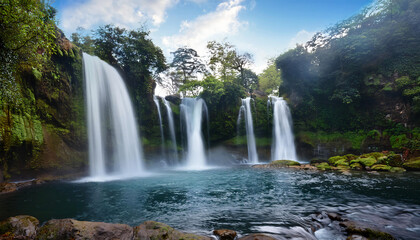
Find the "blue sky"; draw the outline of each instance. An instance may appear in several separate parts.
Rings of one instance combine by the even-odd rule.
[[[59,26],[69,38],[79,25],[87,30],[95,30],[99,25],[112,24],[133,29],[146,25],[151,32],[151,37],[157,46],[162,48],[166,56],[170,61],[171,56],[170,52],[182,46],[188,46],[197,50],[200,55],[206,55],[206,43],[211,40],[221,41],[225,40],[236,46],[239,51],[253,53],[254,61],[252,69],[258,73],[262,71],[267,65],[267,61],[299,43],[307,41],[315,32],[323,30],[353,15],[373,1],[371,0],[218,0],[79,0],[57,0],[52,4],[58,11]]]

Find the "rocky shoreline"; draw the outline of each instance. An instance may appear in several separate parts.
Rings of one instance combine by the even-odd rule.
[[[163,223],[152,221],[147,221],[139,225],[134,227],[124,224],[119,224],[99,222],[81,221],[73,219],[52,219],[41,225],[38,219],[32,216],[24,215],[14,216],[0,222],[0,239],[35,239],[39,240],[50,239],[97,239],[101,240],[109,239],[132,240],[156,240],[160,239],[173,240],[181,239],[186,240],[208,240],[212,239],[223,240],[273,240],[277,239],[275,235],[256,233],[240,236],[234,230],[224,229],[220,229],[214,230],[210,236],[205,236],[181,232]],[[335,226],[335,231],[342,233],[348,239],[395,239],[392,235],[374,229],[368,228],[360,223],[348,220],[336,213],[331,213],[324,212],[311,215],[312,225],[308,232],[316,240],[317,231],[328,227]]]

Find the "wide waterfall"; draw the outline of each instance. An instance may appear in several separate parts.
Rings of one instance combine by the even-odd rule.
[[[187,145],[186,160],[186,168],[193,170],[200,170],[206,168],[206,156],[204,144],[203,139],[202,129],[202,125],[203,113],[207,114],[207,107],[203,99],[191,98],[183,98],[180,106],[181,116],[181,120],[182,128],[186,136]]]
[[[270,96],[269,103],[271,100],[271,104],[273,108],[273,133],[271,153],[271,160],[297,160],[295,147],[294,140],[294,136],[292,130],[292,120],[290,111],[285,100],[281,97]]]
[[[252,114],[250,101],[251,103],[251,99],[252,98],[248,97],[244,99],[242,99],[242,105],[239,111],[238,119],[237,124],[238,122],[238,129],[239,129],[241,121],[241,116],[244,114],[247,139],[248,159],[248,163],[258,163],[258,157],[254,132]]]
[[[153,96],[153,100],[157,108],[159,121],[160,126],[161,144],[161,154],[162,158],[165,158],[165,141],[163,127],[161,111],[159,99],[154,95]]]
[[[96,57],[83,53],[83,59],[86,87],[87,108],[89,149],[90,173],[91,177],[95,180],[103,180],[109,177],[116,177],[120,178],[138,176],[142,174],[143,170],[143,153],[142,151],[132,105],[126,88],[122,78],[115,69],[105,62]]]
[[[169,157],[171,160],[171,162],[173,165],[178,164],[178,154],[176,138],[175,131],[173,114],[172,109],[170,105],[170,102],[163,98],[167,113],[169,129],[170,131],[171,142],[172,148],[172,152]]]

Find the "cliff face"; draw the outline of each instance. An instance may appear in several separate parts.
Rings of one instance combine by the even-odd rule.
[[[0,115],[0,169],[6,179],[11,179],[35,177],[44,174],[62,174],[67,172],[84,169],[86,162],[87,140],[83,91],[82,59],[79,50],[57,29],[57,52],[48,60],[41,63],[42,69],[38,69],[21,64],[14,76],[20,92],[18,102],[13,108],[5,104],[1,104]]]

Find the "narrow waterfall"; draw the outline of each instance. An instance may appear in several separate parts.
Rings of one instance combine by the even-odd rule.
[[[154,94],[153,96],[153,100],[157,108],[159,121],[160,126],[161,144],[161,155],[162,159],[165,159],[165,141],[163,127],[161,112],[161,110],[159,100]]]
[[[181,124],[183,124],[182,128],[186,135],[187,144],[186,161],[186,169],[198,170],[206,168],[206,157],[202,131],[202,121],[203,111],[204,113],[208,110],[204,100],[195,98],[183,98],[180,106],[181,116]]]
[[[294,140],[294,136],[292,130],[292,120],[290,111],[285,100],[281,97],[270,96],[270,99],[273,110],[273,133],[271,155],[271,160],[297,160],[295,147]]]
[[[178,164],[179,160],[178,159],[178,152],[176,138],[175,131],[173,114],[172,109],[170,105],[170,102],[163,98],[167,113],[168,119],[168,123],[170,131],[171,142],[172,146],[172,153],[170,157],[172,158],[172,164]]]
[[[258,157],[254,132],[252,114],[250,101],[251,103],[251,99],[252,98],[248,97],[244,99],[242,99],[242,105],[239,111],[238,120],[237,122],[238,126],[238,130],[241,120],[241,115],[243,114],[245,119],[245,123],[247,139],[248,159],[248,163],[258,163]]]
[[[88,128],[89,155],[90,167],[90,176],[95,179],[100,180],[110,176],[115,176],[123,178],[128,177],[138,176],[142,174],[144,168],[143,164],[143,154],[137,128],[132,105],[126,88],[122,78],[115,69],[105,62],[96,57],[83,53],[83,60],[86,88]]]

